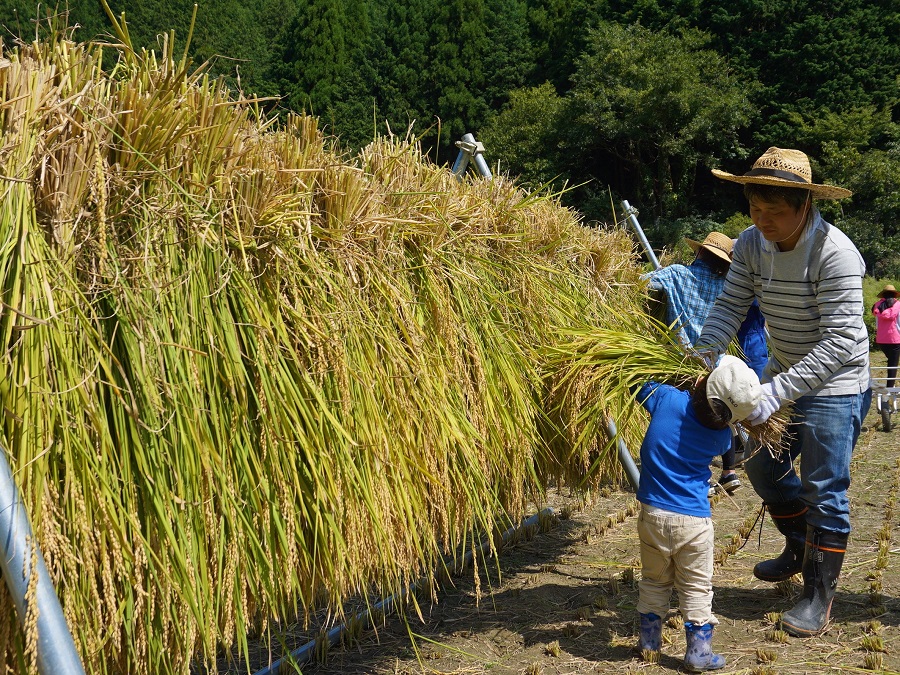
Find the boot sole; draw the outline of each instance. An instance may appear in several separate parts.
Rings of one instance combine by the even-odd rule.
[[[755,578],[764,581],[774,583],[790,579],[801,572],[801,570],[797,570],[797,572],[794,572],[787,575],[773,576],[763,576],[759,574],[754,570],[753,574]]]
[[[828,619],[824,626],[817,630],[810,631],[788,623],[783,620],[781,622],[782,629],[787,633],[793,637],[803,638],[812,637],[819,635],[825,631],[828,625]]]
[[[724,668],[728,664],[724,664],[721,666],[709,668],[701,668],[694,666],[689,666],[685,663],[684,668],[687,672],[694,673],[699,673],[712,672],[716,670],[720,670]]]
[[[826,611],[824,624],[818,630],[809,630],[794,625],[787,622],[782,618],[781,622],[782,629],[790,635],[794,637],[802,638],[813,637],[818,635],[824,632],[830,623],[830,615],[831,605],[830,603]]]

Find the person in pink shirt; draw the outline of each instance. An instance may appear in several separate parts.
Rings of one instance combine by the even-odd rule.
[[[900,315],[900,302],[898,302],[898,294],[893,284],[887,284],[877,297],[881,298],[873,307],[872,311],[876,318],[876,343],[887,358],[887,381],[886,385],[889,389],[894,386],[898,365],[900,361],[900,324],[897,319]]]

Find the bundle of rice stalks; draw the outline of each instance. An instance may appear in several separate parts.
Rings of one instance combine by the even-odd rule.
[[[623,230],[589,230],[553,198],[524,194],[506,180],[461,182],[423,157],[414,139],[381,138],[356,157],[338,155],[309,116],[267,121],[256,106],[173,56],[169,40],[160,55],[134,52],[123,29],[118,62],[110,73],[103,71],[102,48],[75,44],[59,35],[5,52],[0,70],[0,275],[3,294],[0,433],[86,668],[91,673],[185,673],[195,664],[215,670],[216,655],[233,651],[249,670],[248,643],[256,635],[278,646],[277,627],[324,608],[339,617],[344,599],[392,594],[468,548],[482,534],[521,516],[554,475],[615,474],[614,458],[597,446],[581,464],[574,464],[548,409],[542,349],[559,341],[558,327],[579,321],[598,326],[637,312],[640,295],[632,242]],[[14,672],[32,668],[34,655],[17,629],[11,603],[1,589],[0,662]]]
[[[561,331],[566,336],[545,350],[551,390],[555,406],[563,420],[559,427],[568,430],[567,444],[584,462],[592,454],[586,450],[597,437],[604,437],[609,419],[614,420],[617,428],[633,431],[638,418],[637,429],[643,429],[646,419],[644,411],[634,400],[639,387],[649,381],[664,383],[683,389],[689,389],[701,378],[710,372],[709,366],[699,354],[684,347],[676,333],[663,323],[643,315],[622,317],[616,329],[586,325]],[[747,457],[762,449],[778,456],[790,416],[790,406],[785,406],[761,425],[738,424],[754,442],[755,449]]]

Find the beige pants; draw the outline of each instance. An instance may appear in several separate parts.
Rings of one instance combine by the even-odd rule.
[[[714,530],[712,519],[684,515],[644,506],[639,516],[638,531],[641,544],[642,577],[639,586],[638,612],[653,613],[665,618],[670,606],[670,598],[673,585],[679,596],[679,609],[685,621],[701,625],[706,623],[717,624],[717,620],[712,613],[712,582],[714,546]]]

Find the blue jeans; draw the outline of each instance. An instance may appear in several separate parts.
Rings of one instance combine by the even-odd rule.
[[[808,396],[800,398],[794,405],[794,411],[788,431],[790,444],[783,450],[780,460],[773,459],[768,451],[762,449],[744,464],[746,473],[755,491],[767,504],[788,502],[800,498],[809,508],[806,518],[808,524],[820,529],[843,534],[850,533],[849,504],[847,492],[850,482],[850,459],[861,429],[861,425],[871,402],[871,389],[861,394],[837,396]],[[794,460],[800,455],[799,477],[794,468]]]

